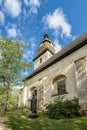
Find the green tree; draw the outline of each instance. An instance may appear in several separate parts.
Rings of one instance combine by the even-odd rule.
[[[0,59],[0,89],[3,94],[4,91],[5,96],[4,111],[5,115],[6,114],[8,101],[9,99],[9,95],[12,87],[15,86],[20,85],[20,84],[22,80],[21,72],[22,73],[24,71],[28,70],[32,65],[32,64],[23,59],[24,50],[28,46],[20,41],[14,40],[16,41],[6,38],[0,37],[0,56],[1,54]]]
[[[11,93],[10,91],[9,100],[8,107],[14,109],[16,109],[18,106],[19,93],[20,89],[14,87],[14,89],[13,87]]]

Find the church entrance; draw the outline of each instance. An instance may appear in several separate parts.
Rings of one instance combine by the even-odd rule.
[[[32,91],[32,96],[35,96],[37,99],[37,89]]]
[[[36,87],[32,87],[30,91],[31,95],[30,93],[31,97],[30,95],[31,98],[30,103],[30,109],[31,107],[31,101],[34,96],[37,100],[37,88]]]

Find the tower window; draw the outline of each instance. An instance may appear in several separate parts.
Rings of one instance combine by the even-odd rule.
[[[42,63],[42,58],[40,58],[40,63]]]

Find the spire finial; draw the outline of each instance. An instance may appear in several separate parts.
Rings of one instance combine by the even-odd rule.
[[[49,35],[47,34],[44,35],[44,40],[45,38],[49,39]]]

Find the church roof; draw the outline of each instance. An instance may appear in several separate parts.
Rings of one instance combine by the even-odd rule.
[[[24,79],[24,81],[28,79],[33,77],[34,76],[38,74],[42,71],[46,69],[53,64],[57,62],[65,57],[69,55],[80,48],[85,45],[87,45],[87,33],[84,33],[84,34],[72,42],[64,48],[58,52],[49,59],[38,68],[32,73]]]

